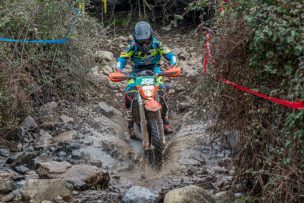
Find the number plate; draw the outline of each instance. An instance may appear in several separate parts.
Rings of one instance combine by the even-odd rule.
[[[146,76],[144,77],[137,77],[136,80],[136,86],[147,86],[154,85],[155,83],[154,77],[150,76]]]

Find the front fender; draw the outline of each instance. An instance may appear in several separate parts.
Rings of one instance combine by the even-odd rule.
[[[161,110],[162,107],[160,103],[153,98],[149,99],[149,100],[145,102],[145,109],[149,111],[156,112],[160,110]]]

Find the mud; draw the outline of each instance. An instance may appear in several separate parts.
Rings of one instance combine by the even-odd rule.
[[[167,85],[174,88],[169,88],[170,112],[170,120],[175,130],[174,134],[167,136],[167,144],[163,166],[160,170],[152,169],[143,156],[143,151],[140,141],[129,140],[126,130],[126,122],[124,117],[122,89],[125,84],[110,84],[106,78],[99,83],[102,87],[95,97],[90,98],[90,102],[83,104],[72,104],[62,100],[57,107],[41,115],[37,113],[36,118],[39,118],[39,125],[50,132],[52,136],[62,131],[72,130],[76,132],[72,139],[64,145],[59,144],[48,150],[37,152],[37,157],[44,156],[51,160],[68,161],[73,164],[82,163],[93,165],[106,170],[110,173],[111,180],[108,188],[92,188],[86,191],[78,192],[73,192],[76,202],[102,202],[113,203],[120,202],[127,189],[134,185],[142,186],[158,191],[163,196],[172,189],[183,186],[196,184],[215,194],[221,191],[229,191],[234,170],[229,157],[231,151],[222,145],[221,140],[213,136],[208,130],[215,122],[209,114],[199,115],[197,108],[204,108],[197,104],[192,92],[196,88],[198,80],[197,76],[192,76],[187,69],[189,74],[177,79],[166,81]],[[201,58],[195,51],[195,46],[191,46],[182,53],[190,64],[195,63],[193,70],[198,76]],[[117,110],[111,115],[104,115],[98,108],[98,102],[104,102]],[[180,36],[168,39],[164,38],[165,42],[176,49],[188,46],[188,42],[173,45],[175,41],[180,41]],[[57,123],[63,115],[70,116],[74,120],[67,124]],[[54,119],[52,126],[46,121]],[[32,146],[28,143],[27,147]],[[183,102],[183,106],[179,105]]]

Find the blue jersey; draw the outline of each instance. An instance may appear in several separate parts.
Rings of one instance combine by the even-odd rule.
[[[140,47],[136,44],[135,40],[132,40],[124,50],[121,54],[119,58],[117,60],[116,69],[118,70],[122,70],[125,66],[128,59],[131,58],[132,61],[134,65],[134,69],[140,69],[151,68],[157,66],[162,56],[169,61],[172,66],[176,65],[177,62],[176,57],[172,52],[172,51],[165,46],[163,46],[161,42],[155,38],[153,38],[152,44],[150,49],[146,53],[142,51],[141,51]]]

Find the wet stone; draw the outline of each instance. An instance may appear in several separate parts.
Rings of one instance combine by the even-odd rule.
[[[81,158],[81,153],[77,150],[73,150],[71,156],[72,154],[72,158],[79,159]]]
[[[33,117],[29,116],[25,118],[21,125],[21,126],[24,130],[28,130],[38,128],[38,126],[36,122]]]
[[[8,194],[4,196],[3,196],[1,200],[3,201],[1,202],[8,202],[12,201],[15,197],[15,194],[14,193],[10,193]]]
[[[8,149],[1,148],[0,151],[0,157],[9,157],[10,154],[10,150]]]
[[[73,143],[70,145],[70,149],[80,149],[81,148],[81,144],[77,143]]]
[[[23,153],[16,157],[16,159],[12,161],[13,162],[9,164],[11,165],[9,166],[14,167],[25,164],[26,165],[30,168],[34,168],[35,165],[34,160],[36,156],[35,153],[30,152],[26,152],[24,153]]]
[[[123,202],[126,203],[158,203],[160,200],[160,194],[156,191],[151,190],[140,186],[134,186],[130,188],[129,188],[124,197],[123,198]]]
[[[116,115],[120,115],[121,113],[116,109],[114,107],[110,106],[104,102],[99,102],[97,105],[97,110],[104,115],[108,117],[111,117],[116,114]]]
[[[24,180],[16,181],[15,184],[16,189],[19,189],[23,187],[26,182],[25,178]]]
[[[18,165],[20,166],[17,166],[14,168],[16,172],[17,172],[23,175],[27,173],[29,170],[26,166],[22,165]]]
[[[15,201],[16,201],[19,202],[17,201],[21,202],[22,198],[23,198],[21,193],[20,190],[14,190],[12,193],[15,195],[14,200]]]
[[[35,202],[40,202],[44,200],[48,200],[52,201],[53,200],[58,196],[62,196],[62,197],[71,195],[71,192],[69,188],[68,188],[63,180],[55,179],[28,179],[26,183],[22,188],[21,192],[23,196],[26,201]]]
[[[89,187],[85,182],[81,181],[74,181],[74,183],[73,184],[75,189],[79,191],[83,191],[89,189]]]
[[[63,151],[60,151],[58,154],[59,157],[66,157],[67,153]]]
[[[6,194],[12,191],[13,189],[13,184],[14,184],[12,180],[9,178],[1,178],[0,176],[0,194]]]
[[[82,144],[89,146],[93,144],[93,141],[91,140],[85,140],[81,142],[84,143]]]

